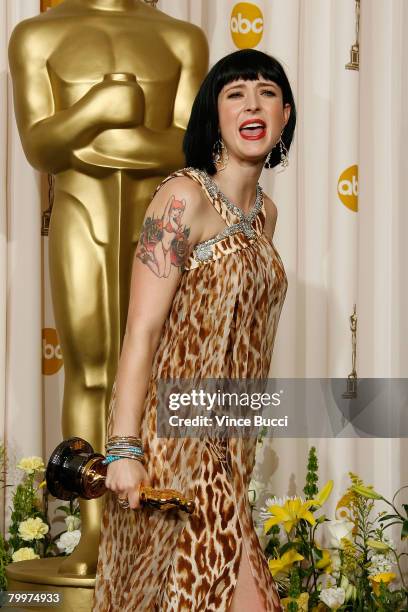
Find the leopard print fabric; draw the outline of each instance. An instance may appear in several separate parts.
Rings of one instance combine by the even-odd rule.
[[[147,469],[153,487],[177,489],[196,501],[196,510],[190,515],[177,510],[162,512],[150,509],[122,509],[111,491],[107,490],[103,515],[93,608],[93,612],[192,612],[228,612],[237,580],[241,555],[245,545],[253,575],[267,612],[282,610],[276,587],[254,528],[247,492],[255,461],[256,438],[232,438],[226,441],[194,438],[156,438],[157,381],[162,378],[264,378],[268,376],[276,331],[287,288],[287,278],[279,254],[264,233],[265,209],[263,201],[262,208],[251,224],[257,232],[254,238],[248,238],[242,232],[231,235],[212,245],[212,256],[203,262],[196,259],[193,251],[182,275],[154,358],[141,427]],[[226,224],[230,225],[239,221],[220,199],[211,197],[199,172],[192,169],[182,169],[167,177],[159,186],[177,176],[188,176],[199,183]],[[115,398],[116,381],[112,389],[107,428],[110,436]]]

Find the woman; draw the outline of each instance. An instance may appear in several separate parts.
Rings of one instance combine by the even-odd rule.
[[[169,611],[270,612],[281,609],[278,594],[253,526],[247,492],[255,460],[256,438],[222,440],[190,438],[158,438],[156,433],[157,383],[164,378],[262,378],[268,375],[276,329],[288,284],[282,262],[272,242],[277,215],[276,206],[257,184],[263,167],[285,165],[296,122],[295,104],[288,80],[278,61],[256,50],[241,50],[220,60],[205,78],[194,104],[183,147],[188,167],[170,175],[158,187],[146,214],[134,259],[127,327],[110,406],[108,425],[108,452],[120,456],[109,464],[106,481],[108,490],[102,525],[93,611]],[[140,507],[138,488],[141,482],[157,488],[174,488],[196,501],[196,510],[190,515],[177,511],[163,512]],[[127,441],[136,445],[135,455],[122,451]],[[144,448],[145,465],[139,460]]]

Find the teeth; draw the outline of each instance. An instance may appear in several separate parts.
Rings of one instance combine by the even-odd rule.
[[[263,128],[264,126],[263,124],[257,123],[249,123],[251,124],[247,124],[240,129],[253,128]]]

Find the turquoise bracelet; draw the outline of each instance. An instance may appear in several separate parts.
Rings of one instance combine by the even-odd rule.
[[[112,462],[122,458],[123,457],[112,455],[108,455],[110,456],[106,456],[105,459],[102,460],[102,464],[104,465],[112,463]]]

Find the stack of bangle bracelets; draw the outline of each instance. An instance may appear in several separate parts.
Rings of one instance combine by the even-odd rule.
[[[108,465],[112,462],[122,458],[127,458],[137,460],[144,464],[144,456],[143,445],[141,439],[135,436],[121,436],[117,435],[110,437],[105,445],[106,456],[102,463]]]

